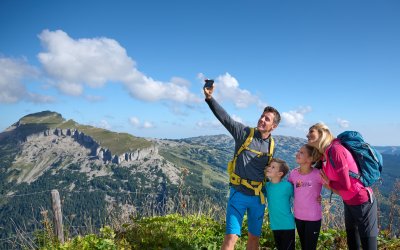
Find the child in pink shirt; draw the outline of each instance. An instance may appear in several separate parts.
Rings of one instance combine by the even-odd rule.
[[[320,200],[320,194],[322,189],[323,181],[319,170],[312,167],[312,164],[321,157],[320,153],[312,146],[305,144],[299,150],[296,155],[296,161],[300,166],[291,171],[289,176],[288,181],[292,183],[294,187],[294,213],[297,231],[300,239],[301,247],[303,250],[316,249],[321,226],[322,210]]]

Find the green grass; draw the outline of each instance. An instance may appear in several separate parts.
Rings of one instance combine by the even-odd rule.
[[[20,124],[50,124],[48,125],[62,123],[64,120],[61,115],[55,112],[48,111],[44,111],[42,112],[36,113],[25,116],[24,117],[20,119]]]
[[[137,149],[149,148],[152,144],[151,142],[142,138],[135,137],[129,134],[125,133],[118,133],[103,129],[89,126],[80,125],[75,127],[78,130],[91,137],[104,147],[110,149],[113,154],[119,155],[123,153],[133,151]]]
[[[36,242],[41,247],[38,249],[62,249],[66,250],[79,249],[186,249],[190,250],[205,249],[220,249],[224,236],[225,226],[223,222],[204,215],[189,215],[172,214],[164,216],[158,216],[138,218],[133,218],[130,222],[123,225],[117,231],[108,225],[100,229],[100,234],[88,234],[84,236],[78,236],[71,239],[67,239],[64,244],[59,244],[52,235],[51,231],[47,232],[44,230],[37,234]],[[347,249],[346,242],[346,236],[344,231],[333,229],[321,230],[317,249]],[[265,217],[260,241],[260,249],[274,249],[274,241],[273,234]],[[378,238],[378,249],[399,249],[400,245],[400,239],[390,238],[382,232]],[[242,235],[237,242],[235,249],[245,249],[247,240],[247,229],[243,226]],[[296,237],[296,249],[301,249],[299,239]]]

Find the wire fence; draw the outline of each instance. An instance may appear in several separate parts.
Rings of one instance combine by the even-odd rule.
[[[178,190],[174,193],[160,198],[160,192],[149,191],[144,189],[132,191],[96,190],[87,191],[65,189],[59,189],[63,207],[68,202],[74,202],[66,197],[79,194],[86,195],[94,192],[103,194],[106,201],[106,207],[99,207],[97,216],[91,211],[85,211],[83,208],[80,215],[74,214],[63,213],[64,231],[67,231],[67,237],[73,237],[77,235],[83,235],[91,233],[97,233],[102,226],[109,225],[116,229],[138,217],[147,217],[178,213],[183,215],[190,214],[207,215],[219,220],[225,219],[225,212],[226,200],[230,189],[216,190],[212,192],[208,190]],[[13,226],[15,233],[6,235],[6,237],[0,238],[0,249],[19,249],[23,246],[25,248],[36,249],[34,241],[36,231],[44,230],[43,220],[54,217],[50,206],[32,208],[40,211],[41,218],[33,218],[35,231],[30,231],[27,225],[20,221],[15,221],[11,218],[0,218],[2,220],[9,219]],[[344,225],[343,216],[337,216],[343,213],[343,204],[340,198],[336,197],[332,202],[328,202],[328,199],[322,199],[323,215],[323,227],[344,229]],[[25,193],[21,194],[16,193],[12,193],[0,196],[0,200],[13,198],[34,197],[42,198],[47,193],[50,198],[51,190],[44,190],[42,191]],[[390,215],[396,218],[396,210]],[[377,191],[376,196],[380,201],[380,195]],[[393,199],[396,203],[397,196]],[[217,204],[216,199],[220,199]],[[397,215],[400,215],[398,210]],[[116,196],[109,196],[113,194]],[[120,200],[116,199],[118,196]]]

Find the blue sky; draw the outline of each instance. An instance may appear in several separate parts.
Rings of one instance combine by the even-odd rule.
[[[366,0],[304,1],[281,1],[263,0],[241,1],[189,1],[185,0],[155,1],[75,1],[28,1],[0,0],[0,132],[25,115],[45,110],[55,111],[82,124],[92,125],[119,132],[127,132],[136,136],[158,138],[179,138],[226,133],[205,104],[202,89],[204,77],[215,79],[216,90],[215,97],[235,119],[254,127],[265,105],[274,106],[281,112],[283,119],[275,134],[305,138],[309,126],[317,122],[325,122],[336,135],[345,130],[359,130],[372,145],[389,146],[400,146],[400,0],[370,1]]]

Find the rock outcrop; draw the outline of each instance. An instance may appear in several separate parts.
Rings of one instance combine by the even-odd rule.
[[[107,148],[102,147],[99,143],[90,136],[87,135],[82,132],[75,129],[64,129],[56,128],[54,129],[48,129],[41,133],[29,135],[26,139],[28,141],[34,138],[42,136],[52,136],[54,135],[60,137],[71,137],[77,142],[84,147],[91,150],[90,156],[92,156],[103,161],[105,163],[114,163],[119,164],[123,162],[131,162],[141,160],[153,154],[158,154],[158,148],[154,144],[147,148],[141,148],[130,152],[126,152],[120,155],[113,155],[111,151]]]

